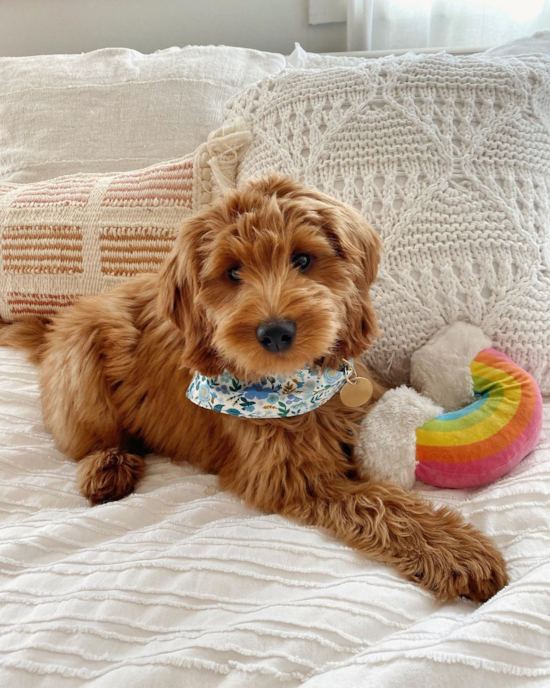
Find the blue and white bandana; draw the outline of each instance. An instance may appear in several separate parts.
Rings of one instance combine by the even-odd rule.
[[[192,379],[186,394],[189,400],[203,408],[239,417],[260,419],[289,417],[303,414],[318,408],[339,392],[354,371],[352,361],[346,361],[342,371],[327,369],[323,371],[316,367],[307,366],[288,377],[282,376],[267,376],[254,383],[245,382],[235,377],[227,371],[216,377],[207,377],[197,372]]]

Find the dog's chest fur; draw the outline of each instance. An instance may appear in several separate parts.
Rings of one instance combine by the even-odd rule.
[[[353,445],[364,410],[350,409],[342,404],[338,395],[316,410],[292,418],[270,419],[239,418],[204,409],[192,403],[184,396],[193,372],[166,363],[153,376],[149,375],[147,381],[158,380],[157,384],[146,389],[137,379],[133,389],[131,384],[119,389],[115,396],[123,415],[125,407],[132,407],[130,432],[140,435],[148,446],[157,453],[169,456],[174,460],[188,461],[207,471],[217,473],[232,461],[244,464],[250,459],[246,454],[256,456],[257,447],[264,446],[263,460],[267,453],[283,461],[292,460],[304,451],[321,464],[324,456],[342,456],[342,471],[349,469],[349,459],[342,448],[344,444]],[[140,409],[136,414],[135,397],[140,399]]]

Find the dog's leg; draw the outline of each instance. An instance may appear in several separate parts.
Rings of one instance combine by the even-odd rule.
[[[131,493],[145,471],[145,459],[141,456],[129,452],[119,448],[102,449],[89,454],[78,461],[77,476],[78,485],[81,492],[93,505],[119,500]]]
[[[106,338],[98,325],[84,327],[86,320],[78,310],[64,313],[61,327],[51,333],[43,358],[40,372],[41,394],[44,422],[54,437],[58,448],[67,456],[77,461],[77,478],[79,489],[92,505],[121,499],[131,493],[146,469],[140,443],[125,432],[112,399],[113,388],[106,375],[107,363],[116,364],[116,356],[109,357]],[[123,330],[118,339],[130,338],[130,334]],[[124,325],[122,316],[117,321]]]
[[[265,511],[279,513],[303,523],[324,528],[335,537],[368,556],[394,566],[407,578],[435,594],[439,599],[448,600],[458,596],[466,596],[478,602],[487,600],[507,584],[506,566],[502,556],[490,539],[462,519],[458,513],[443,508],[436,509],[416,496],[390,483],[346,480],[339,476],[323,475],[323,462],[276,461],[272,463],[271,472],[266,471],[265,446],[263,461],[246,462],[244,472],[234,470],[220,473],[222,485],[241,495],[250,504]],[[261,468],[254,472],[254,464]]]
[[[407,578],[430,590],[440,599],[447,600],[459,596],[466,596],[478,602],[486,601],[507,584],[506,566],[502,557],[491,540],[463,520],[459,514],[446,509],[435,509],[414,495],[390,483],[361,482],[354,484],[350,482],[332,486],[332,494],[316,500],[306,511],[307,522],[323,527],[347,544],[380,561],[392,564]]]

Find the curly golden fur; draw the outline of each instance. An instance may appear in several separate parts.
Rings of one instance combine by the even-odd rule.
[[[356,211],[296,182],[273,175],[248,184],[186,222],[160,274],[136,276],[102,296],[84,298],[45,324],[32,318],[1,329],[0,344],[24,348],[39,365],[44,418],[62,452],[78,461],[78,486],[92,504],[119,499],[130,493],[145,470],[145,448],[218,474],[222,487],[242,497],[249,505],[319,527],[368,556],[395,566],[403,575],[446,600],[461,594],[482,602],[507,584],[504,560],[492,542],[454,512],[433,507],[394,485],[358,478],[352,448],[365,410],[344,407],[337,396],[315,411],[287,419],[242,419],[205,410],[189,402],[184,395],[195,370],[211,376],[225,369],[251,380],[269,373],[289,373],[308,364],[338,367],[343,358],[358,357],[378,332],[368,289],[376,277],[380,248],[378,237]],[[279,318],[296,322],[296,340],[286,352],[266,352],[256,338],[258,324]],[[292,257],[299,252],[314,256],[305,273],[293,266]],[[227,271],[238,265],[240,281],[231,281]]]

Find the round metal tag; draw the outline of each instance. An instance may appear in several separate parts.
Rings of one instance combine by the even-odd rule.
[[[348,381],[340,391],[340,397],[343,404],[348,407],[355,408],[366,404],[372,396],[373,392],[373,388],[372,383],[368,379],[360,377],[355,377],[352,383]]]

